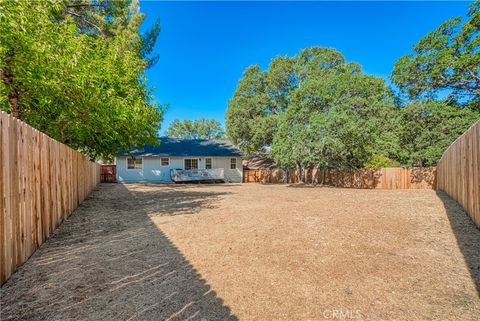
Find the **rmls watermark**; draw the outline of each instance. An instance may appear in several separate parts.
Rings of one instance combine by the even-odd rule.
[[[330,309],[325,309],[323,312],[323,317],[328,320],[362,320],[362,316],[359,309],[355,309],[337,308],[334,308]]]

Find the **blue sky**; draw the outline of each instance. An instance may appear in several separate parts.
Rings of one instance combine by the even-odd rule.
[[[365,72],[388,79],[395,61],[402,56],[411,52],[412,46],[424,35],[452,16],[466,16],[470,2],[457,1],[453,2],[184,2],[140,1],[141,11],[147,15],[144,27],[151,26],[158,16],[161,20],[161,31],[155,49],[160,56],[158,63],[147,72],[148,83],[155,88],[154,95],[157,102],[171,104],[162,124],[161,134],[174,119],[194,119],[202,117],[218,119],[224,125],[224,115],[227,105],[245,68],[255,63],[266,69],[271,59],[278,55],[293,55],[303,48],[316,45],[335,48],[344,54],[347,60],[361,63]]]

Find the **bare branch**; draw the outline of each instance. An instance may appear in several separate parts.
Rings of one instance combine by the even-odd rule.
[[[103,38],[107,38],[106,34],[103,32],[101,28],[92,22],[87,19],[85,19],[85,17],[77,13],[70,10],[67,10],[66,12],[71,15],[76,17],[80,19],[84,22],[96,29],[103,37]]]
[[[105,3],[100,3],[98,4],[70,4],[66,6],[67,8],[84,7],[105,7]]]

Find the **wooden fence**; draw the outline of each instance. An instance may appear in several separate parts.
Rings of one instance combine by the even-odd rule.
[[[477,226],[480,228],[480,121],[478,121],[462,135],[446,150],[437,166],[438,178],[438,189],[444,191],[461,205],[470,216]]]
[[[116,165],[106,164],[102,164],[100,168],[101,174],[101,182],[104,183],[115,183],[116,181]]]
[[[69,216],[86,197],[100,180],[100,166],[78,152],[58,142],[35,129],[3,112],[0,112],[0,163],[2,167],[0,171],[0,281],[2,285],[18,267],[23,264],[65,218]]]
[[[305,176],[305,183],[325,185],[339,187],[373,189],[435,189],[436,185],[436,173],[434,167],[422,168],[406,168],[396,167],[394,168],[368,169],[361,169],[349,171],[343,171],[328,169],[315,169],[307,170]],[[276,184],[281,183],[296,183],[300,182],[299,176],[296,171],[291,171],[287,172],[279,169],[265,169],[260,170],[244,170],[244,183],[255,182]]]

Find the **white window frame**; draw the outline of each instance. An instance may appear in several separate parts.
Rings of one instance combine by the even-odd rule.
[[[209,157],[210,158],[205,158],[205,169],[212,169],[213,167],[213,159]],[[210,168],[207,168],[207,160],[211,161],[210,162]]]
[[[237,158],[230,158],[230,168],[231,170],[236,169],[238,168],[237,163]],[[235,161],[234,165],[235,163],[235,167],[233,169],[232,167],[233,163],[232,162],[233,159]]]
[[[197,164],[197,168],[195,169],[191,169],[193,168],[187,169],[190,170],[198,170],[199,168],[199,162],[198,158],[184,158],[183,160],[183,164],[184,170],[187,170],[186,168],[185,164],[186,166],[185,161],[188,160],[195,160]]]
[[[136,158],[131,157],[127,157],[126,162],[126,169],[129,171],[134,171],[143,170],[143,157],[134,157]],[[141,162],[141,167],[139,168],[135,168],[135,164],[134,163],[134,168],[129,168],[128,163],[129,159],[132,159],[136,161],[136,160],[140,160]]]
[[[170,165],[170,158],[168,157],[161,157],[160,160],[160,166],[163,167],[169,167]],[[163,165],[163,160],[166,159],[168,163],[167,165]]]

